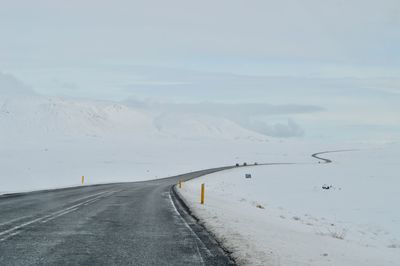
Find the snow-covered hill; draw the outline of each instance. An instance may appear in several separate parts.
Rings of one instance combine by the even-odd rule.
[[[146,115],[119,104],[60,98],[53,98],[38,96],[20,96],[16,97],[0,97],[0,128],[3,134],[9,134],[14,137],[18,136],[25,139],[29,139],[33,136],[60,137],[104,136],[113,132],[120,132],[127,129],[126,134],[131,134],[136,132],[145,131],[151,128],[151,121]]]
[[[27,95],[35,95],[34,91],[22,82],[13,76],[9,74],[7,74],[0,72],[0,96],[7,96],[11,97]]]
[[[81,175],[86,175],[88,183],[131,181],[156,178],[198,169],[236,163],[234,162],[242,156],[255,155],[254,150],[262,150],[261,144],[269,143],[266,136],[244,128],[226,118],[204,114],[184,113],[179,114],[156,110],[136,108],[119,103],[58,97],[46,97],[32,93],[29,89],[22,86],[18,93],[5,93],[0,96],[0,192],[28,190],[78,184]]]
[[[256,132],[246,129],[235,123],[225,118],[198,114],[171,114],[163,112],[136,109],[119,103],[55,97],[46,97],[34,95],[18,95],[6,96],[2,95],[0,99],[0,128],[3,137],[14,138],[18,137],[25,140],[35,137],[58,138],[73,137],[105,137],[109,138],[154,137],[162,137],[197,140],[206,138],[223,139],[242,139],[264,141],[266,137]]]

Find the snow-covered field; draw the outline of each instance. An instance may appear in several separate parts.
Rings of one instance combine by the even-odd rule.
[[[41,189],[80,185],[81,175],[85,176],[86,184],[135,181],[159,178],[207,168],[233,164],[238,161],[267,161],[271,158],[284,160],[290,147],[295,147],[301,157],[304,153],[311,152],[309,145],[298,141],[274,139],[243,127],[223,117],[194,113],[173,113],[130,106],[126,104],[109,101],[101,101],[63,97],[49,97],[36,94],[23,86],[13,85],[14,90],[8,90],[5,84],[0,95],[0,194]]]
[[[85,176],[85,184],[147,180],[208,168],[226,165],[232,165],[237,162],[254,161],[286,160],[288,155],[304,158],[306,154],[318,150],[318,143],[313,144],[299,139],[276,138],[260,133],[260,127],[284,135],[300,129],[290,123],[286,126],[281,123],[269,126],[257,122],[259,126],[249,125],[246,116],[236,121],[239,109],[256,115],[262,110],[274,113],[286,112],[293,109],[303,109],[303,106],[276,106],[257,104],[253,107],[249,106],[222,105],[219,110],[214,104],[202,106],[207,112],[201,111],[198,105],[185,105],[162,104],[127,101],[121,102],[65,97],[57,97],[40,95],[11,75],[0,74],[0,194],[4,193],[80,185],[81,175]],[[232,112],[236,115],[230,116],[225,114]]]
[[[132,181],[152,179],[210,167],[231,164],[235,161],[235,157],[248,156],[252,152],[234,152],[233,145],[243,148],[263,142],[267,139],[259,134],[247,131],[228,121],[215,119],[204,122],[200,119],[190,119],[192,124],[186,127],[184,118],[180,120],[179,126],[171,126],[165,122],[161,128],[162,118],[157,119],[159,125],[155,125],[154,121],[157,115],[138,111],[121,104],[110,102],[101,102],[73,99],[32,96],[0,97],[0,193],[75,185],[79,185],[81,175],[85,175],[87,184],[110,182]],[[205,153],[216,147],[222,147],[210,156]],[[231,135],[218,133],[228,131]],[[197,134],[203,134],[202,138]]]
[[[291,112],[313,116],[314,106],[249,104],[241,105],[223,104],[218,106],[214,104],[159,104],[129,101],[119,102],[39,95],[11,76],[0,75],[0,194],[6,193],[80,185],[81,176],[85,175],[85,184],[147,180],[203,169],[239,163],[296,163],[239,168],[204,177],[185,183],[182,192],[193,210],[244,265],[397,265],[400,261],[399,213],[396,204],[400,200],[398,191],[399,155],[399,144],[389,142],[391,138],[385,135],[375,141],[327,141],[324,137],[302,138],[302,128],[292,121],[282,122]],[[334,162],[330,164],[320,163],[309,155],[316,151],[356,149],[360,151],[326,154]],[[198,205],[199,187],[202,182],[206,183],[206,206]],[[278,123],[267,124],[253,119],[274,113]],[[246,173],[253,174],[251,179],[243,178]],[[333,186],[325,191],[321,186]]]
[[[331,164],[318,163],[315,158],[303,158],[306,163],[289,165],[271,165],[252,167],[242,167],[202,177],[185,183],[180,191],[190,207],[201,220],[233,254],[241,264],[248,265],[400,265],[400,213],[397,206],[400,201],[398,175],[400,168],[400,144],[388,144],[380,147],[347,152],[324,154],[320,156],[334,160]],[[199,204],[201,182],[206,184],[205,206]],[[252,174],[252,179],[246,179],[244,174]],[[323,190],[322,186],[331,187]]]

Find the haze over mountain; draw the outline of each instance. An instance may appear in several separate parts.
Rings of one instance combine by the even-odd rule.
[[[1,126],[3,134],[23,138],[23,134],[38,135],[66,136],[73,134],[80,136],[99,136],[116,134],[119,138],[123,134],[130,136],[169,135],[184,138],[207,138],[211,137],[236,139],[241,138],[263,140],[269,136],[282,137],[301,136],[303,132],[299,125],[290,119],[279,123],[271,124],[255,120],[259,116],[271,116],[319,112],[324,109],[314,106],[290,105],[249,104],[187,103],[167,103],[147,101],[129,100],[121,103],[101,100],[80,99],[67,97],[44,96],[35,93],[28,87],[11,75],[2,75],[0,79],[2,92],[0,96],[1,104]]]

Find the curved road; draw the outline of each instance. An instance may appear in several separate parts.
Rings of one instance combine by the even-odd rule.
[[[205,230],[198,225],[184,209],[171,191],[172,186],[180,180],[186,180],[214,172],[231,168],[227,167],[200,171],[153,181],[86,186],[63,189],[6,195],[0,196],[0,265],[235,265],[228,256]]]
[[[235,265],[227,253],[220,248],[218,244],[188,213],[171,188],[180,180],[187,180],[211,173],[228,169],[233,167],[223,167],[200,171],[163,179],[140,182],[97,185],[5,195],[0,196],[0,265]],[[318,156],[325,153],[340,152],[349,150],[317,152],[313,157],[329,164],[333,161]]]
[[[317,159],[321,160],[325,163],[332,163],[332,160],[318,156],[322,154],[335,153],[340,152],[357,151],[354,149],[349,149],[347,150],[339,150],[327,151],[315,153],[311,155],[313,157]]]

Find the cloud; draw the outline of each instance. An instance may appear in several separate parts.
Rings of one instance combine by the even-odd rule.
[[[0,45],[0,58],[7,59],[8,63],[25,62],[60,64],[113,63],[117,62],[128,63],[135,62],[143,64],[162,63],[167,59],[180,59],[185,60],[186,65],[195,65],[190,60],[197,56],[210,59],[209,66],[224,58],[244,58],[274,60],[333,62],[363,66],[367,63],[384,65],[391,63],[398,66],[400,38],[398,32],[400,24],[399,12],[400,5],[398,0],[355,0],[349,1],[339,0],[323,1],[317,0],[247,1],[213,0],[195,1],[183,1],[179,0],[163,1],[158,0],[136,1],[117,0],[113,1],[60,1],[44,0],[39,4],[34,1],[23,1],[25,9],[20,9],[21,1],[5,1],[0,11],[0,27],[2,34],[2,41]],[[243,62],[235,62],[239,67]],[[30,29],[26,35],[26,28]]]
[[[235,104],[217,103],[164,103],[145,101],[131,100],[125,102],[128,106],[148,111],[149,112],[154,112],[158,115],[156,119],[157,123],[165,117],[169,117],[169,124],[172,120],[171,117],[178,117],[182,114],[189,115],[201,115],[215,117],[221,117],[229,120],[244,128],[267,136],[278,137],[298,137],[304,135],[304,130],[294,120],[291,116],[299,114],[320,112],[324,110],[322,107],[310,105],[297,105],[293,104],[281,105],[276,105],[257,103],[239,103]]]
[[[292,137],[299,137],[304,135],[304,130],[292,119],[288,118],[286,122],[270,123],[262,121],[248,121],[245,123],[238,123],[243,126],[254,131],[268,136],[277,137],[285,137],[283,138]]]
[[[176,113],[187,112],[201,114],[206,114],[230,117],[253,116],[276,115],[285,115],[318,112],[325,110],[322,107],[313,105],[289,104],[275,105],[264,103],[214,103],[210,102],[196,103],[165,103],[150,101],[135,100],[131,99],[123,102],[129,106],[150,110],[164,112],[178,112]]]

